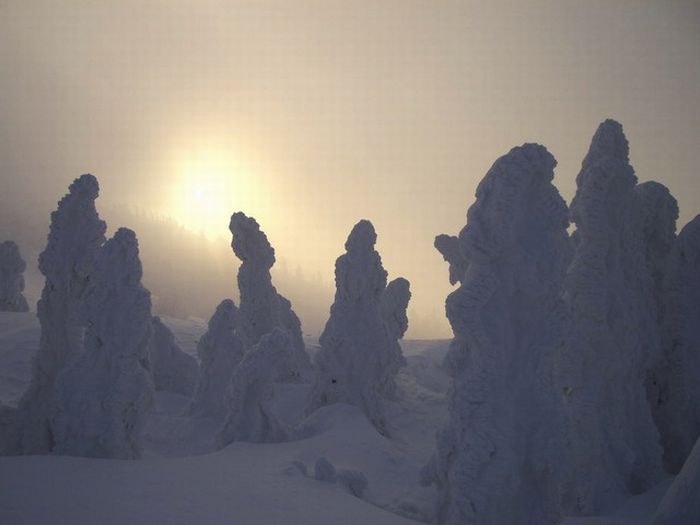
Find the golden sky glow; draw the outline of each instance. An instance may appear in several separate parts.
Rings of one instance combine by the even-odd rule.
[[[5,194],[36,200],[46,216],[74,176],[90,171],[100,178],[103,205],[130,205],[166,213],[193,229],[228,239],[228,217],[239,209],[257,218],[282,259],[330,282],[335,261],[353,224],[363,218],[372,220],[379,235],[378,248],[391,278],[403,275],[412,282],[412,310],[441,319],[433,335],[450,335],[442,305],[450,289],[446,266],[432,246],[434,235],[459,231],[478,183],[496,158],[524,142],[544,143],[558,160],[555,183],[568,202],[575,192],[575,176],[598,123],[609,116],[622,122],[631,146],[631,159],[640,181],[655,179],[667,185],[679,201],[682,226],[700,210],[700,148],[700,8],[692,1],[513,1],[326,0],[61,2],[61,1],[0,2],[0,181]]]

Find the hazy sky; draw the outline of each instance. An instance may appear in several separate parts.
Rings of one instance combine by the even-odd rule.
[[[640,181],[657,180],[668,186],[679,201],[682,226],[700,210],[700,6],[699,2],[655,1],[450,2],[446,1],[161,1],[0,1],[0,194],[5,204],[30,202],[46,215],[72,179],[87,171],[98,176],[103,190],[99,203],[147,208],[172,215],[188,227],[228,238],[228,216],[237,209],[257,217],[281,257],[311,274],[318,270],[329,278],[351,226],[362,217],[372,220],[379,235],[378,249],[391,278],[402,274],[411,280],[416,310],[441,315],[449,287],[446,266],[431,244],[436,233],[456,233],[463,224],[477,184],[496,158],[518,144],[535,141],[546,145],[559,161],[555,182],[568,202],[576,189],[574,179],[597,124],[608,116],[623,122],[631,147],[631,158]]]

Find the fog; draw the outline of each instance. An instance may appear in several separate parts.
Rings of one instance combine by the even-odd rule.
[[[334,1],[174,2],[0,2],[0,239],[15,238],[28,261],[29,297],[36,299],[41,286],[35,260],[46,239],[49,214],[75,177],[90,171],[102,184],[97,207],[112,231],[122,225],[134,228],[140,240],[146,279],[159,313],[207,318],[223,297],[237,298],[235,277],[238,264],[229,247],[228,217],[238,209],[257,218],[276,249],[278,261],[272,275],[281,292],[291,299],[309,335],[320,332],[333,296],[333,265],[353,224],[363,217],[372,221],[379,235],[378,248],[390,277],[405,276],[413,288],[408,337],[447,337],[450,333],[444,314],[444,299],[450,290],[446,265],[431,243],[438,233],[457,233],[479,181],[496,158],[525,141],[545,144],[558,160],[555,183],[568,202],[574,194],[576,173],[598,123],[609,116],[623,123],[639,181],[656,180],[668,186],[680,203],[680,227],[700,210],[698,138],[700,133],[700,9],[695,2],[532,2],[525,7],[519,2]]]

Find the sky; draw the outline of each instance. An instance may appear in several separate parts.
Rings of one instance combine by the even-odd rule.
[[[449,335],[443,302],[450,289],[446,265],[433,246],[434,236],[461,230],[478,182],[497,158],[525,141],[543,143],[558,160],[554,182],[568,203],[574,195],[576,175],[597,125],[608,116],[622,122],[631,148],[631,160],[640,181],[656,180],[668,186],[680,205],[680,227],[700,212],[700,147],[700,3],[688,1],[442,1],[438,0],[272,1],[0,1],[0,205],[27,207],[46,218],[73,179],[86,171],[98,176],[102,189],[98,207],[149,210],[172,217],[187,227],[229,243],[228,219],[238,209],[256,217],[282,259],[309,274],[332,280],[334,263],[352,226],[360,219],[371,219],[378,233],[377,246],[390,277],[405,276],[413,284],[412,312],[441,319],[433,333],[416,334],[425,337]]]

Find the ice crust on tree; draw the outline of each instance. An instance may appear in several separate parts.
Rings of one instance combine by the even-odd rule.
[[[5,241],[0,244],[0,311],[15,312],[25,312],[29,310],[29,306],[23,294],[25,284],[23,274],[26,268],[26,263],[20,255],[19,248],[15,242],[11,241]]]
[[[167,391],[190,397],[193,394],[199,370],[199,366],[196,359],[182,350],[178,345],[172,332],[162,321],[159,317],[154,316],[152,320],[152,333],[149,345],[149,353],[155,391]]]
[[[563,362],[562,378],[570,416],[573,468],[564,490],[563,504],[568,512],[586,514],[606,511],[630,495],[643,492],[662,478],[660,437],[653,420],[645,386],[648,371],[659,351],[658,323],[655,314],[653,277],[646,261],[646,245],[639,194],[647,190],[634,190],[637,180],[629,161],[629,148],[620,123],[607,119],[598,127],[577,179],[577,192],[571,204],[571,217],[576,226],[574,237],[576,247],[574,257],[565,279],[564,296],[572,320],[572,332]]]
[[[232,300],[226,299],[218,305],[214,314],[208,324],[208,330],[200,339],[197,346],[197,350],[200,361],[200,369],[194,398],[189,408],[189,413],[196,416],[223,417],[227,409],[225,401],[226,391],[236,368],[242,359],[244,354],[243,345],[236,332],[238,310]]]
[[[51,425],[55,442],[55,453],[66,455],[124,459],[139,458],[141,451],[140,436],[147,412],[152,407],[154,391],[149,362],[148,347],[152,329],[150,293],[141,285],[142,269],[138,254],[138,244],[133,231],[121,227],[105,244],[98,255],[87,301],[89,309],[84,352],[58,376]]]
[[[695,444],[688,458],[661,501],[654,515],[650,525],[687,525],[700,523],[700,475],[700,437]]]
[[[698,325],[700,318],[700,214],[682,229],[675,241],[666,262],[666,268],[662,283],[663,342],[664,354],[661,369],[655,370],[660,392],[657,410],[657,420],[665,450],[666,467],[674,474],[679,471],[700,433],[700,329]]]
[[[299,319],[294,312],[289,301],[278,292],[272,283],[270,271],[275,262],[275,252],[254,218],[248,217],[240,211],[232,215],[229,227],[233,237],[231,245],[235,255],[242,261],[238,274],[238,283],[240,294],[240,302],[238,316],[239,328],[238,332],[246,351],[259,342],[262,336],[269,333],[276,327],[288,331],[291,347],[291,358],[286,371],[280,367],[281,379],[298,379],[302,371],[310,367],[310,360],[305,348]]]
[[[104,240],[106,225],[98,216],[95,205],[99,190],[98,180],[93,176],[88,174],[77,178],[69,187],[69,192],[58,204],[58,208],[52,213],[47,245],[39,257],[39,269],[47,280],[37,307],[37,314],[41,328],[41,338],[38,352],[33,361],[31,384],[19,403],[22,421],[21,449],[26,454],[49,453],[54,444],[49,425],[49,414],[52,401],[55,380],[60,371],[73,359],[81,354],[85,322],[84,296],[89,285],[96,255]]]
[[[336,292],[329,319],[319,340],[321,348],[316,355],[317,374],[309,399],[307,415],[322,406],[337,403],[347,403],[360,407],[375,427],[382,433],[388,433],[382,405],[384,399],[393,397],[395,389],[395,377],[404,360],[398,340],[405,330],[404,321],[408,290],[408,281],[398,281],[386,292],[387,273],[382,266],[380,255],[374,248],[377,236],[371,222],[362,219],[353,228],[345,244],[346,253],[337,258],[335,268]]]
[[[435,521],[442,524],[540,525],[557,523],[560,519],[558,487],[561,481],[565,439],[565,415],[554,372],[566,328],[559,291],[571,255],[566,205],[552,182],[556,160],[543,146],[525,143],[497,160],[477,187],[475,203],[468,209],[467,224],[457,237],[440,236],[435,243],[451,265],[461,269],[450,273],[450,281],[462,283],[446,300],[447,315],[455,335],[448,360],[453,381],[448,396],[449,420],[438,435],[436,451],[422,473],[424,483],[438,486]],[[449,239],[449,250],[445,248],[445,239]]]
[[[263,336],[245,355],[234,371],[226,394],[227,414],[225,422],[218,436],[219,445],[223,447],[235,441],[262,442],[280,442],[290,439],[292,432],[273,412],[274,386],[275,379],[279,376],[279,367],[285,366],[291,356],[291,343],[288,331],[275,327],[271,332]]]
[[[380,310],[385,326],[392,338],[398,340],[402,338],[408,327],[407,309],[411,296],[409,281],[404,278],[400,277],[390,282],[382,294],[380,302]]]

